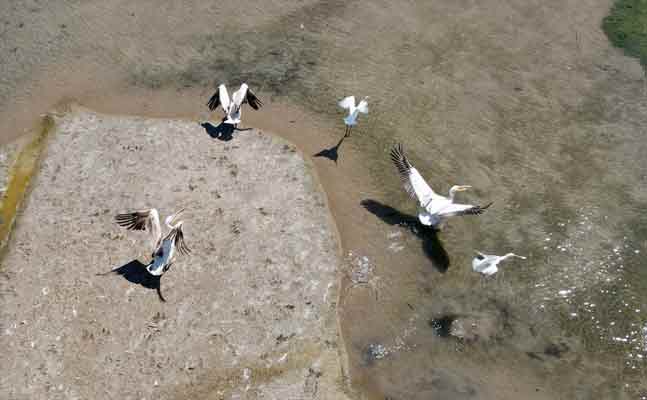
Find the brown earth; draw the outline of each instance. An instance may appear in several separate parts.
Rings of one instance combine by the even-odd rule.
[[[644,223],[645,183],[645,86],[640,65],[611,47],[599,26],[612,1],[435,1],[431,2],[293,1],[210,3],[188,0],[183,2],[115,1],[9,2],[0,22],[0,93],[0,133],[4,139],[19,136],[55,105],[73,101],[110,113],[206,119],[204,103],[217,83],[247,80],[267,103],[261,112],[244,111],[243,124],[277,132],[310,156],[336,143],[343,129],[333,100],[348,94],[371,95],[370,114],[342,146],[338,163],[316,157],[313,162],[324,187],[346,252],[354,252],[348,265],[350,277],[356,256],[368,256],[374,269],[369,284],[352,285],[347,278],[340,314],[354,382],[379,398],[474,397],[503,399],[533,396],[556,399],[551,390],[570,398],[623,398],[626,380],[645,391],[645,368],[637,372],[622,369],[625,350],[601,344],[591,326],[563,324],[560,307],[545,313],[536,310],[545,293],[528,289],[544,275],[556,278],[546,289],[556,293],[562,283],[598,291],[597,283],[580,280],[578,260],[542,251],[543,241],[559,222],[577,218],[580,207],[591,206],[599,210],[601,221],[595,225],[596,236],[584,244],[592,260],[625,235],[645,252]],[[385,154],[394,141],[403,141],[419,169],[445,189],[452,183],[474,184],[476,190],[469,200],[494,199],[496,206],[481,218],[457,222],[437,239],[402,226],[398,217],[414,213],[414,206],[403,194]],[[497,320],[506,312],[513,329],[494,334],[498,341],[472,345],[468,350],[433,336],[428,319],[446,311]],[[472,275],[468,265],[474,248],[513,249],[531,258],[516,271],[486,282]],[[571,345],[567,356],[540,361],[529,356],[566,338]],[[365,361],[368,348],[378,342],[398,350],[370,364]],[[452,264],[445,275],[433,267]]]

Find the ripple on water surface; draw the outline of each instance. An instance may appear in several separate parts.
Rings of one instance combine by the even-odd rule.
[[[581,208],[574,219],[557,222],[554,231],[548,233],[542,249],[546,252],[546,270],[534,283],[532,302],[539,312],[556,313],[560,316],[566,331],[579,334],[588,350],[620,355],[623,359],[627,385],[647,372],[647,294],[645,290],[646,271],[641,267],[642,247],[628,236],[619,238],[605,236],[600,228],[610,224],[611,217],[602,214],[595,208]]]

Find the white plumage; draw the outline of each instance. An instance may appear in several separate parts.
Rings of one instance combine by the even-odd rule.
[[[119,225],[131,230],[147,230],[150,232],[152,252],[152,261],[146,266],[146,270],[153,276],[161,276],[169,269],[172,264],[176,249],[182,254],[189,254],[190,250],[184,242],[184,238],[182,228],[183,222],[179,221],[174,224],[173,223],[184,210],[183,209],[165,219],[165,225],[169,228],[169,232],[163,238],[159,220],[159,213],[155,208],[128,213],[119,214],[115,217],[116,221]]]
[[[421,223],[428,226],[440,227],[446,219],[453,216],[466,215],[479,215],[493,203],[490,203],[484,206],[454,203],[454,195],[457,192],[466,190],[472,186],[462,185],[452,186],[449,191],[449,197],[442,196],[434,192],[417,170],[410,164],[404,153],[402,146],[398,144],[391,150],[391,158],[395,165],[404,183],[405,190],[413,198],[418,200],[420,209],[418,215],[418,217]]]
[[[248,103],[253,109],[257,110],[262,107],[262,103],[249,88],[246,83],[242,83],[239,89],[233,93],[231,99],[230,98],[226,87],[224,84],[220,84],[216,92],[211,97],[207,103],[210,111],[214,111],[218,106],[222,107],[224,114],[223,122],[237,126],[240,122],[241,118],[241,112],[242,104]]]
[[[503,261],[511,257],[515,257],[520,258],[525,260],[527,257],[520,256],[513,253],[509,253],[502,256],[490,255],[477,251],[477,255],[472,261],[472,267],[474,271],[489,276],[495,274],[498,270],[498,264]]]
[[[348,110],[348,115],[344,118],[344,122],[346,126],[345,136],[349,136],[351,131],[352,127],[357,124],[357,119],[360,112],[364,114],[368,114],[368,101],[367,103],[368,95],[363,99],[356,105],[354,96],[348,96],[340,101],[338,104],[341,108]]]

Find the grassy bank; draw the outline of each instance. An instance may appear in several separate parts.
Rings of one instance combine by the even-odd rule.
[[[621,48],[629,55],[639,59],[643,68],[647,65],[647,0],[617,0],[613,6],[609,15],[604,18],[602,26],[605,32],[614,46]]]

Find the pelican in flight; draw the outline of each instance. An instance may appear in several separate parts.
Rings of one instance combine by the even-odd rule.
[[[391,151],[391,158],[397,169],[404,183],[404,188],[411,197],[418,200],[420,208],[419,207],[418,218],[422,224],[438,228],[442,227],[447,218],[455,216],[470,215],[477,215],[482,213],[493,203],[490,203],[484,206],[454,203],[454,199],[455,193],[469,189],[472,186],[462,185],[452,186],[449,191],[449,196],[445,197],[434,192],[420,174],[410,163],[405,155],[401,144],[397,144]]]
[[[223,119],[224,123],[231,124],[236,127],[240,123],[241,113],[241,108],[242,104],[248,103],[255,111],[262,107],[262,103],[248,87],[247,83],[242,83],[239,89],[233,93],[231,100],[226,87],[224,84],[219,85],[218,89],[212,96],[207,103],[210,111],[215,111],[220,105],[224,112],[225,116]]]
[[[489,276],[495,274],[498,270],[498,264],[503,261],[511,257],[521,258],[525,260],[526,257],[517,255],[513,253],[509,253],[502,256],[491,255],[485,254],[479,251],[476,251],[477,255],[472,262],[472,266],[473,270],[482,274]]]
[[[147,230],[150,232],[152,252],[152,261],[146,266],[146,270],[153,276],[161,276],[171,267],[176,248],[183,255],[189,254],[190,250],[184,242],[184,237],[182,229],[183,221],[175,221],[184,210],[183,209],[165,219],[165,225],[169,228],[169,232],[163,237],[160,225],[158,211],[154,208],[146,210],[138,211],[129,213],[119,214],[115,217],[117,224],[131,230]]]
[[[338,105],[342,108],[348,110],[348,116],[344,118],[344,122],[346,126],[345,137],[350,136],[351,131],[353,126],[357,124],[357,119],[360,112],[364,114],[368,114],[368,102],[367,104],[368,95],[361,100],[358,105],[356,105],[354,96],[348,96],[339,102]]]

